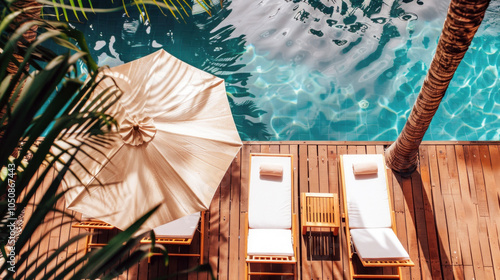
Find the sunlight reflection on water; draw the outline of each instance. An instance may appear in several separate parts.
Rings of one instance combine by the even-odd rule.
[[[158,13],[156,18],[151,15],[151,22],[112,14],[99,18],[99,24],[86,25],[88,40],[100,65],[118,65],[162,48],[181,59],[216,75],[225,76],[228,91],[235,96],[241,92],[238,102],[253,101],[260,115],[236,117],[243,140],[394,140],[402,128],[417,96],[437,45],[449,1],[422,2],[409,0],[401,1],[394,0],[374,1],[260,0],[262,1],[227,1],[223,11],[210,18],[209,28],[199,23],[187,24],[169,19]],[[500,15],[498,1],[493,1],[482,25],[458,70],[426,135],[424,140],[500,140],[500,94],[499,72],[500,26],[497,19]],[[261,129],[256,126],[247,126],[243,120],[250,119],[260,121],[270,135],[253,131],[253,139],[247,131]],[[233,62],[220,53],[232,45],[239,58]],[[229,61],[225,70],[216,68],[224,60]],[[238,113],[238,108],[233,108],[233,115]],[[228,37],[236,42],[229,44]]]
[[[395,1],[385,1],[380,10],[372,14],[360,6],[351,6],[343,15],[340,7],[334,8],[333,14],[326,14],[318,7],[312,9],[310,2],[286,1],[241,1],[230,4],[233,11],[223,23],[236,25],[235,35],[244,34],[248,43],[247,52],[243,58],[247,66],[245,70],[253,74],[249,83],[250,91],[256,95],[257,105],[268,113],[262,116],[263,123],[268,123],[276,140],[394,140],[404,124],[425,76],[437,44],[447,7],[447,2],[419,4],[413,1],[407,4],[399,3],[399,16],[394,15]],[[489,26],[487,32],[479,32],[457,73],[424,140],[499,140],[500,125],[497,93],[500,88],[498,81],[498,40],[482,34],[489,32],[498,33],[498,28]],[[475,100],[469,106],[462,100]],[[279,78],[285,70],[287,79]],[[266,71],[253,72],[257,67]],[[238,16],[245,12],[245,17]]]

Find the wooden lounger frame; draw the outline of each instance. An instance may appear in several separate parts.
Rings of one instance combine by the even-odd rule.
[[[245,248],[246,266],[245,279],[250,280],[252,275],[256,275],[260,276],[264,275],[275,276],[293,276],[293,279],[296,279],[297,259],[296,260],[297,221],[297,216],[294,211],[293,186],[294,181],[293,178],[293,155],[289,154],[274,154],[252,153],[250,155],[250,161],[253,156],[286,157],[291,157],[291,184],[292,182],[291,191],[291,201],[292,221],[291,225],[293,245],[293,256],[274,256],[258,255],[250,256],[247,254],[248,232],[249,228],[248,223],[248,211],[245,215]],[[258,271],[251,271],[251,264],[273,264],[292,265],[292,272],[280,272]],[[249,174],[251,174],[251,163],[249,169]],[[250,193],[250,183],[248,190]]]
[[[168,252],[169,256],[194,257],[199,257],[199,263],[203,264],[204,241],[205,233],[205,219],[206,211],[202,211],[200,215],[199,229],[198,230],[200,233],[200,244],[199,253],[174,253]],[[172,245],[191,245],[192,241],[192,238],[182,238],[168,237],[170,238],[162,237],[155,237],[155,244]],[[151,244],[152,240],[150,236],[148,236],[141,239],[140,244]],[[148,259],[149,263],[151,256],[158,256],[163,255],[160,253],[151,253]]]
[[[111,230],[115,228],[114,226],[99,220],[93,219],[89,219],[91,220],[86,220],[82,221],[72,224],[72,227],[77,228],[83,228],[89,230],[89,235],[87,235],[86,242],[85,252],[89,252],[90,249],[94,247],[103,247],[108,244],[104,243],[93,243],[92,241],[95,229],[100,230]]]
[[[353,245],[350,232],[348,210],[347,206],[345,178],[343,159],[343,155],[340,155],[339,165],[341,177],[341,184],[343,199],[343,203],[345,218],[345,224],[347,245],[350,273],[350,279],[357,279],[361,278],[370,279],[375,279],[379,278],[386,279],[402,279],[401,267],[410,266],[414,266],[413,260],[363,260],[359,258],[363,266],[368,267],[393,267],[397,269],[397,274],[383,274],[379,275],[369,274],[358,274],[354,272],[353,257],[355,253],[353,251],[354,245]],[[393,209],[391,193],[387,185],[387,189],[389,200],[389,207],[391,215],[391,227],[395,234],[396,233],[395,214]],[[385,179],[386,183],[388,179],[387,170],[384,170]]]

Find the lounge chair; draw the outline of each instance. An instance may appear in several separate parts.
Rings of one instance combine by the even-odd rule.
[[[85,248],[85,252],[89,252],[90,248],[102,247],[108,244],[106,243],[94,243],[93,238],[96,230],[111,230],[115,228],[114,226],[97,219],[86,216],[82,214],[82,220],[78,222],[72,224],[72,227],[77,228],[81,228],[85,229],[89,231],[89,233],[86,238]]]
[[[205,211],[201,212],[198,212],[181,218],[157,227],[153,229],[155,233],[155,244],[172,245],[191,245],[195,233],[199,228],[200,234],[200,244],[199,253],[178,253],[168,252],[169,256],[199,257],[199,263],[203,264],[204,236],[204,227]],[[148,244],[152,243],[151,237],[147,236],[140,240],[140,244]],[[151,255],[162,255],[159,253],[154,253]]]
[[[264,154],[250,154],[249,205],[246,220],[246,279],[250,279],[251,275],[292,275],[295,280],[296,270],[296,245],[295,241],[296,231],[296,216],[293,212],[293,198],[292,194],[293,184],[293,164],[292,155]],[[291,265],[292,271],[277,271],[274,265],[272,271],[251,271],[252,264],[274,264]]]
[[[405,249],[396,235],[395,220],[388,188],[386,170],[383,155],[372,154],[368,155],[340,155],[340,169],[344,206],[347,245],[350,268],[350,278],[382,278],[401,279],[401,267],[414,265]],[[353,262],[354,254],[356,254],[364,267],[394,267],[391,275],[375,275],[359,274],[355,272]]]

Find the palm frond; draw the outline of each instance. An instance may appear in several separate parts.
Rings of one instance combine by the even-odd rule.
[[[68,10],[72,11],[76,21],[80,21],[78,14],[81,13],[86,20],[87,18],[86,13],[104,13],[120,11],[124,11],[128,15],[128,8],[133,6],[138,10],[140,14],[144,13],[149,21],[148,10],[147,6],[154,6],[164,14],[162,9],[167,9],[177,19],[179,17],[184,20],[184,16],[189,16],[190,14],[187,9],[191,10],[192,8],[190,4],[184,0],[181,1],[163,0],[163,2],[155,0],[122,0],[120,5],[115,5],[115,7],[107,8],[97,8],[93,6],[92,1],[88,0],[88,6],[85,6],[81,0],[78,0],[78,5],[72,0],[67,3],[63,0],[58,1],[54,0],[36,0],[40,3],[54,8],[55,16],[58,21],[62,19],[59,10],[61,10],[65,21],[70,21],[74,19],[69,17]],[[204,0],[196,0],[199,5],[204,9],[207,14],[211,16],[212,3]]]
[[[38,269],[30,270],[30,251],[26,250],[28,242],[44,223],[50,222],[47,214],[57,212],[64,214],[54,206],[65,194],[58,191],[61,182],[82,146],[78,145],[70,146],[65,149],[53,143],[59,139],[64,139],[63,134],[68,131],[76,132],[86,148],[106,144],[107,138],[103,136],[108,132],[116,129],[117,123],[107,112],[120,96],[118,90],[109,90],[97,95],[98,100],[94,99],[93,92],[100,81],[97,68],[93,65],[81,33],[71,29],[64,23],[35,19],[15,28],[9,27],[18,13],[12,13],[4,7],[5,16],[0,24],[1,36],[0,47],[3,51],[0,55],[0,69],[6,69],[9,63],[15,63],[19,67],[16,73],[8,77],[2,70],[0,87],[1,93],[0,106],[8,113],[1,117],[0,163],[10,171],[0,180],[0,192],[7,197],[10,189],[17,200],[13,209],[2,197],[0,201],[0,217],[17,217],[29,204],[33,211],[28,220],[24,221],[23,231],[16,238],[14,251],[18,257],[18,264],[23,264],[15,274],[8,268],[7,261],[0,269],[0,274],[6,272],[4,279],[41,279],[41,269],[46,269],[41,264]],[[118,237],[118,241],[110,242],[111,249],[90,255],[86,255],[72,263],[79,265],[85,263],[78,271],[92,278],[98,277],[104,273],[104,264],[116,267],[115,271],[122,271],[128,267],[118,261],[125,259],[128,266],[147,255],[148,250],[138,250],[134,253],[129,253],[139,240],[131,237],[148,216],[149,213]],[[27,74],[24,66],[37,59],[50,57],[45,54],[38,54],[39,47],[47,41],[55,42],[68,50],[65,54],[53,56],[35,72]],[[3,257],[7,257],[5,246],[10,244],[9,235],[9,219],[0,220],[0,246]],[[44,31],[32,42],[24,45],[20,52],[19,43],[24,35],[33,25],[43,27]],[[47,258],[42,264],[48,264],[71,245],[83,236],[75,236],[63,244],[56,250],[47,254]],[[60,265],[44,271],[44,277],[49,278],[60,277],[65,278],[74,273],[73,268],[60,274]],[[85,81],[79,80],[76,64],[79,60],[86,63],[90,72],[90,77]],[[50,180],[37,204],[32,204],[33,198],[47,180]],[[43,239],[48,237],[50,229],[43,233],[38,241],[30,242],[30,248],[40,247]],[[15,52],[23,55],[22,61],[17,61],[14,57]],[[18,148],[20,141],[24,143],[23,149]],[[60,167],[55,172],[57,162]],[[31,159],[26,161],[28,153]],[[122,248],[124,242],[129,245]]]

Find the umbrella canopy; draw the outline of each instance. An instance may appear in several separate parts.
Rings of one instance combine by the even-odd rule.
[[[104,221],[121,229],[125,229],[157,204],[162,205],[143,226],[143,230],[150,229],[198,211],[207,210],[222,178],[242,145],[231,114],[223,80],[180,61],[162,49],[135,61],[105,70],[105,74],[114,78],[106,80],[99,85],[101,91],[115,84],[124,94],[111,110],[119,125],[112,147],[83,148],[83,152],[78,152],[77,159],[81,164],[72,167],[73,174],[66,175],[63,186],[67,191],[65,195],[67,208]]]

